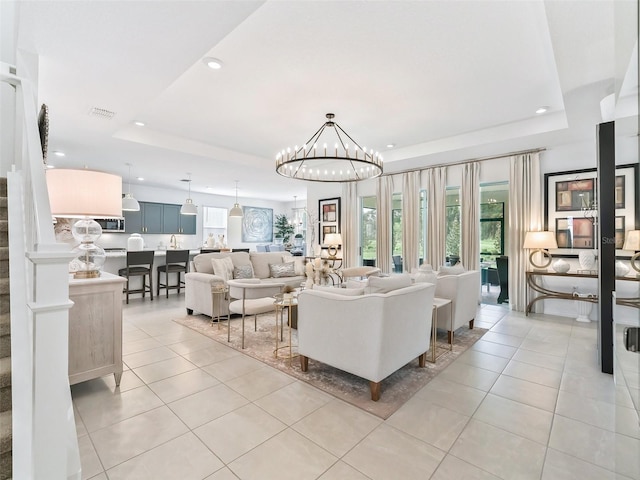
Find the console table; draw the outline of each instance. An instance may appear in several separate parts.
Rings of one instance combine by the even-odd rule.
[[[69,312],[69,381],[70,385],[113,373],[116,385],[119,385],[123,370],[122,355],[122,310],[123,286],[127,279],[103,271],[98,279],[69,279],[69,298],[75,303]]]
[[[529,289],[526,289],[526,299],[527,303],[526,314],[530,313],[534,304],[540,300],[551,299],[560,299],[598,303],[598,295],[581,296],[573,295],[573,292],[564,292],[550,289],[543,286],[541,281],[546,277],[567,277],[577,279],[590,278],[597,279],[598,275],[589,274],[567,273],[528,271],[526,274],[526,281],[529,288],[534,291],[541,294],[529,301]],[[617,297],[616,304],[631,307],[640,308],[640,298],[634,297],[629,297],[625,298]],[[616,280],[626,281],[639,282],[640,278],[634,277],[628,277],[616,277]]]

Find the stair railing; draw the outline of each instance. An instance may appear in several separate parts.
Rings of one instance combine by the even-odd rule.
[[[68,313],[73,303],[69,300],[68,277],[68,263],[73,258],[68,245],[55,242],[37,122],[35,97],[31,82],[16,75],[16,67],[2,63],[0,67],[0,80],[12,86],[15,92],[15,131],[14,160],[11,171],[7,173],[8,208],[12,373],[13,478],[81,479],[81,473],[77,437],[68,377]]]

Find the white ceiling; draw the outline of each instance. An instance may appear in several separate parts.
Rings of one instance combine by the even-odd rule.
[[[306,182],[280,178],[274,171],[275,153],[285,147],[303,143],[320,127],[327,112],[360,144],[383,151],[387,171],[537,147],[546,147],[593,138],[595,124],[601,121],[599,101],[616,90],[616,58],[630,59],[636,37],[614,53],[614,1],[182,1],[56,1],[19,3],[18,48],[39,55],[39,100],[50,107],[50,149],[67,153],[62,160],[49,154],[50,162],[60,167],[85,166],[127,176],[127,163],[132,163],[132,176],[144,176],[145,184],[187,190],[179,180],[192,173],[192,191],[235,196],[235,179],[239,180],[239,196],[287,201],[306,197]],[[217,72],[206,67],[201,60],[208,55],[222,60],[225,66]],[[116,112],[110,121],[88,115],[93,106]],[[545,115],[534,114],[542,104],[551,108]],[[147,124],[141,128],[133,124],[137,119]],[[637,91],[637,80],[629,90]]]

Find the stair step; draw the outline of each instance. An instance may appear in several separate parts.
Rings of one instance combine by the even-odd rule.
[[[11,334],[10,333],[10,326],[11,318],[9,313],[2,313],[4,314],[0,314],[0,336],[7,335]]]
[[[3,247],[8,247],[8,221],[6,220],[0,220],[0,246]]]
[[[4,359],[6,357],[10,357],[11,355],[11,339],[10,335],[2,335],[4,336],[0,336],[0,359]]]
[[[0,388],[0,412],[8,411],[12,409],[12,390],[10,385],[6,387]]]
[[[6,177],[2,177],[1,179],[0,177],[0,197],[7,197],[7,181]]]
[[[9,295],[0,295],[0,314],[8,314],[10,311],[10,300]]]
[[[9,257],[9,250],[8,246],[3,246],[5,247],[0,247],[0,260],[3,261],[8,261]]]
[[[12,456],[11,452],[7,452],[0,455],[0,480],[12,480]]]
[[[0,358],[0,388],[7,387],[11,385],[11,357]]]
[[[0,412],[0,453],[10,452],[12,448],[12,412],[10,411]]]
[[[8,276],[7,278],[0,278],[0,295],[7,295],[7,297],[10,293],[10,284]],[[7,298],[2,298],[3,301],[9,299]]]

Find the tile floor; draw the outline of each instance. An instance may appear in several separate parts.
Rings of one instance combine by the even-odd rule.
[[[596,363],[596,326],[580,324],[570,320],[539,315],[532,319],[497,305],[481,305],[475,324],[491,330],[385,422],[172,321],[183,314],[183,297],[172,296],[168,300],[162,297],[151,302],[134,299],[124,307],[124,374],[120,388],[116,390],[112,375],[73,386],[72,390],[84,479],[297,479],[434,479],[640,479],[640,434],[628,393],[614,387],[612,376],[600,373]]]

